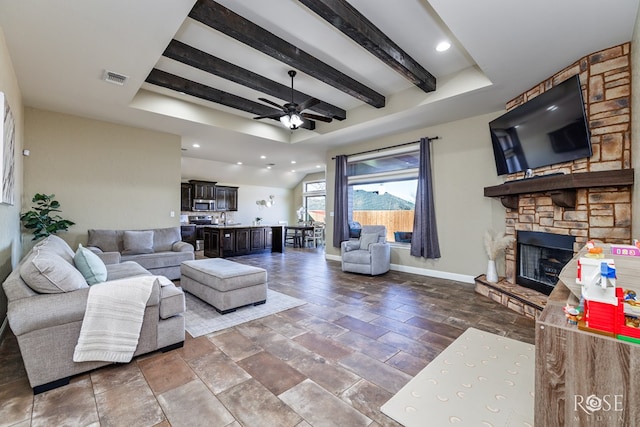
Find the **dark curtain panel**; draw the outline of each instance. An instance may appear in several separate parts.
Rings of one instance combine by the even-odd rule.
[[[333,232],[333,246],[339,248],[343,240],[348,240],[349,236],[348,215],[348,188],[347,165],[347,155],[336,155],[335,186],[334,215]]]
[[[436,225],[434,201],[432,185],[431,155],[430,150],[430,143],[428,138],[421,138],[420,143],[420,158],[413,230],[410,253],[413,256],[433,259],[441,257],[440,253]]]

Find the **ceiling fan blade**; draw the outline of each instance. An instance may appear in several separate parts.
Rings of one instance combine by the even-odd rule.
[[[308,113],[301,113],[301,117],[312,120],[320,121],[324,122],[329,123],[333,120],[330,118],[314,114]]]
[[[283,106],[276,103],[265,98],[257,98],[261,101],[276,107],[280,109],[284,110],[284,108]]]
[[[255,117],[252,119],[262,119],[266,118],[275,119],[279,119],[279,118],[284,115],[282,113],[278,113],[276,114],[272,114]]]
[[[298,111],[300,111],[300,112],[317,104],[321,101],[315,98],[310,98],[298,105]]]

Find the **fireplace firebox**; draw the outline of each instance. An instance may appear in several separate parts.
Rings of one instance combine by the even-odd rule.
[[[516,279],[517,284],[549,295],[558,281],[559,275],[562,269],[572,258],[574,254],[573,249],[576,237],[543,232],[519,231],[517,234]]]

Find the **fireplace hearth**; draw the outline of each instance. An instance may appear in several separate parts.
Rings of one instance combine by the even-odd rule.
[[[540,292],[549,295],[558,281],[560,271],[572,258],[574,254],[573,249],[576,237],[543,232],[519,231],[517,234],[516,279],[517,284]]]

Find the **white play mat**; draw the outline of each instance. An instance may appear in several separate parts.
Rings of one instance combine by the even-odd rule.
[[[430,426],[534,426],[534,385],[535,353],[533,345],[475,329],[469,328],[440,354],[381,408],[382,412],[407,427]]]

